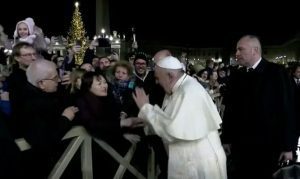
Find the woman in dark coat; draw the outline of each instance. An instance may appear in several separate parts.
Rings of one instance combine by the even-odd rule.
[[[108,85],[103,75],[95,72],[87,72],[82,76],[81,92],[82,96],[78,99],[77,104],[79,109],[78,118],[78,122],[84,126],[91,135],[104,141],[114,148],[117,152],[123,155],[127,152],[130,146],[130,142],[124,139],[123,135],[126,131],[126,128],[122,127],[129,125],[122,122],[131,122],[128,120],[120,120],[120,109],[118,109],[114,103],[114,100],[111,92],[108,92]],[[107,176],[108,178],[112,178],[117,169],[118,164],[109,154],[105,152],[98,146],[93,148],[93,163],[96,179],[99,173],[99,177],[103,176]],[[97,175],[97,170],[99,172]]]

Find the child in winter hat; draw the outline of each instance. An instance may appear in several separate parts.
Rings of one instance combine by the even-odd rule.
[[[16,28],[14,32],[14,43],[15,45],[17,40],[20,41],[25,41],[31,44],[33,44],[34,40],[36,37],[36,35],[34,33],[34,28],[35,24],[32,18],[27,18],[24,20],[20,21],[16,24]],[[22,34],[24,33],[20,34],[19,31],[19,26],[22,25],[22,24],[26,26],[27,26],[28,33],[26,34]]]

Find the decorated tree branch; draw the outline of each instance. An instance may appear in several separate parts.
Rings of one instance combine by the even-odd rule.
[[[82,19],[81,14],[79,10],[79,4],[77,1],[75,4],[75,9],[73,15],[70,29],[68,35],[68,42],[69,46],[73,46],[77,45],[81,46],[80,50],[75,53],[75,64],[77,65],[81,65],[83,62],[84,54],[86,50],[88,47],[88,40],[86,36],[86,33]]]

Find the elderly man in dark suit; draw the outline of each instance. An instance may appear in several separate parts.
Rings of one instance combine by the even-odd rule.
[[[262,52],[261,45],[258,37],[250,35],[245,35],[238,41],[236,49],[236,59],[238,64],[242,67],[232,72],[229,84],[228,94],[226,96],[225,112],[223,120],[223,132],[222,137],[225,150],[228,154],[232,152],[232,156],[236,166],[236,178],[271,178],[273,173],[278,166],[278,162],[292,160],[293,156],[292,152],[296,146],[297,139],[296,139],[294,95],[292,84],[287,72],[282,66],[269,62],[261,56]]]
[[[52,168],[53,168],[59,154],[61,141],[62,138],[65,134],[72,126],[71,122],[74,118],[78,108],[73,106],[66,107],[62,106],[57,94],[57,88],[60,81],[56,68],[56,65],[52,62],[42,59],[38,59],[30,64],[26,71],[27,81],[25,91],[26,97],[21,115],[23,116],[22,125],[22,134],[26,140],[31,146],[30,152],[32,156],[28,162],[27,171],[29,174],[30,178],[46,178]]]

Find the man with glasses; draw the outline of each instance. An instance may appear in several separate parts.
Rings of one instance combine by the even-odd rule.
[[[20,116],[20,111],[22,108],[24,100],[24,95],[25,97],[24,90],[25,84],[27,80],[26,75],[26,70],[31,63],[36,60],[36,51],[32,45],[26,42],[19,42],[13,47],[12,54],[12,59],[16,62],[13,67],[13,71],[10,75],[8,79],[8,85],[9,99],[11,104],[12,114],[11,126],[13,131],[13,135],[16,137],[21,137],[19,133],[19,122],[24,117]]]
[[[134,66],[135,85],[139,87],[142,87],[150,97],[150,101],[151,103],[161,105],[164,95],[164,93],[160,94],[153,94],[157,92],[154,90],[153,89],[156,85],[154,74],[154,72],[149,70],[148,67],[148,60],[145,55],[141,54],[137,54],[133,62]],[[162,92],[164,91],[162,90],[161,90]]]
[[[61,100],[57,94],[57,88],[60,81],[56,68],[56,65],[52,62],[43,59],[39,59],[30,64],[26,72],[27,79],[25,91],[26,95],[23,108],[21,112],[23,119],[21,122],[22,130],[22,134],[25,139],[31,146],[30,161],[24,161],[28,164],[26,172],[32,178],[46,178],[49,174],[59,156],[58,152],[62,149],[60,145],[62,138],[71,127],[71,122],[79,108],[72,106],[65,108]]]
[[[135,86],[143,88],[149,96],[150,100],[150,103],[154,105],[156,104],[160,106],[161,106],[165,93],[163,89],[160,85],[156,84],[155,76],[154,75],[154,71],[150,71],[148,68],[148,60],[145,55],[141,54],[137,54],[133,62],[134,66]],[[156,157],[155,161],[156,161],[160,168],[161,172],[158,178],[167,178],[167,160],[168,162],[166,150],[164,148],[161,138],[160,138],[152,133],[147,133],[146,140],[143,140],[148,142],[148,144],[152,146],[155,152]],[[137,107],[136,107],[134,116],[137,116],[139,111]],[[144,130],[148,131],[148,128]]]
[[[31,63],[32,62],[36,60],[37,53],[36,52],[36,51],[32,45],[28,43],[24,42],[21,42],[14,46],[12,53],[12,56],[17,63],[20,69],[24,70],[28,69],[27,68]]]

